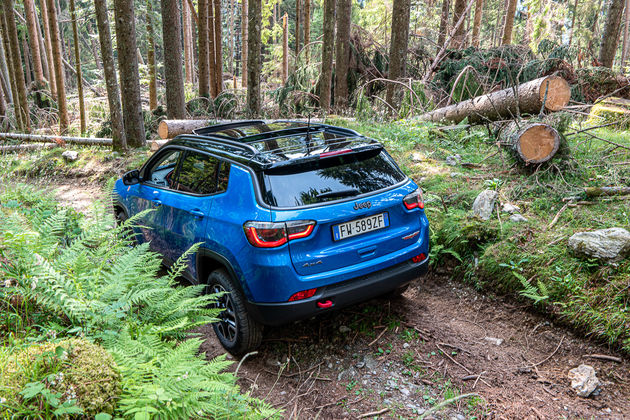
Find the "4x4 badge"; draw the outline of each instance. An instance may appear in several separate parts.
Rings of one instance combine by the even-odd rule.
[[[367,209],[371,208],[372,205],[370,201],[366,201],[368,202],[358,203],[360,202],[355,203],[354,208],[356,210],[363,209]]]

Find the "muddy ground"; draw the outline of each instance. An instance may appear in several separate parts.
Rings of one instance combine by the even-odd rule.
[[[323,317],[267,330],[258,353],[245,359],[238,370],[239,382],[243,389],[283,410],[286,418],[312,419],[395,418],[438,418],[549,419],[580,418],[613,419],[630,418],[630,364],[627,358],[602,345],[591,341],[531,311],[529,305],[506,298],[489,296],[453,280],[444,272],[417,280],[402,297],[395,299],[379,299]],[[84,212],[94,198],[102,197],[102,191],[94,185],[78,179],[60,184],[48,183],[47,188],[57,188],[57,198]],[[567,372],[583,363],[593,366],[601,383],[598,391],[589,398],[578,397],[571,387]],[[197,331],[207,336],[203,349],[209,358],[224,353],[213,334],[211,325]],[[592,355],[614,356],[617,361],[593,358]],[[449,398],[454,401],[439,409],[434,408]]]

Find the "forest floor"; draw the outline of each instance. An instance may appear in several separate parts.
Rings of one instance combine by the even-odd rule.
[[[630,365],[625,314],[628,262],[615,266],[583,262],[568,253],[563,240],[576,230],[628,225],[627,201],[608,199],[589,206],[566,209],[555,229],[545,228],[562,207],[562,198],[586,185],[622,185],[628,182],[628,168],[615,162],[627,160],[627,153],[618,153],[610,160],[608,144],[575,142],[574,158],[563,166],[532,173],[520,171],[477,132],[443,133],[431,129],[381,125],[350,126],[388,141],[387,148],[406,172],[428,192],[426,210],[431,223],[434,266],[427,277],[417,280],[401,299],[379,299],[324,317],[268,330],[257,354],[246,359],[237,371],[242,389],[285,410],[287,418],[356,418],[371,412],[382,418],[413,418],[426,414],[445,419],[496,418],[628,418],[630,414]],[[105,198],[113,179],[147,159],[146,150],[122,157],[98,148],[79,148],[79,161],[68,163],[60,157],[62,149],[19,155],[8,155],[0,158],[0,171],[15,180],[54,191],[58,200],[84,213],[94,200]],[[518,204],[530,222],[520,225],[498,220],[480,223],[467,216],[473,199],[483,188],[499,189],[501,201]],[[535,272],[553,288],[546,307],[523,298],[512,272]],[[601,384],[597,395],[582,399],[571,389],[568,371],[584,363],[594,366]],[[202,349],[211,358],[223,352],[209,326],[197,330],[207,337]],[[593,309],[589,314],[570,307],[574,299]],[[594,354],[615,356],[619,362],[589,358]],[[451,154],[469,165],[445,163]],[[630,136],[623,134],[614,139],[630,146]],[[605,334],[596,329],[605,320]],[[452,401],[433,412],[443,401]],[[616,351],[625,346],[626,354]]]
[[[507,297],[498,297],[488,291],[484,294],[450,277],[453,267],[443,266],[413,284],[402,297],[393,300],[379,299],[324,317],[266,331],[265,338],[257,354],[246,359],[237,371],[242,389],[284,410],[287,418],[356,418],[367,413],[379,413],[378,418],[415,418],[446,400],[456,399],[431,416],[448,419],[495,418],[518,419],[573,418],[626,418],[630,413],[630,361],[622,354],[585,338],[531,310],[531,306]],[[24,178],[30,184],[53,191],[58,200],[81,212],[88,212],[92,202],[106,196],[105,180],[128,163],[113,162],[94,170],[73,172],[71,177],[44,176]],[[571,388],[568,371],[583,363],[593,366],[601,383],[599,394],[580,399]],[[208,326],[196,331],[207,337],[202,349],[210,359],[224,352]],[[620,357],[621,363],[588,358],[593,353]]]

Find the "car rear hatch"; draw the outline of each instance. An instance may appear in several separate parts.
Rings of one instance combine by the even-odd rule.
[[[265,197],[277,208],[272,211],[272,217],[275,222],[302,220],[315,222],[315,227],[310,235],[288,241],[292,264],[299,275],[311,275],[357,264],[389,254],[411,245],[418,240],[421,227],[419,213],[406,208],[402,200],[416,189],[415,184],[407,179],[384,149],[380,147],[357,152],[351,151],[329,155],[301,164],[266,170],[263,176]]]

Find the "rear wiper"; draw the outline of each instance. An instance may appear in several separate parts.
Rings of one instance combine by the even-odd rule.
[[[359,191],[355,189],[346,189],[348,190],[333,191],[321,193],[316,195],[316,198],[326,198],[347,197],[357,195],[359,194]]]

